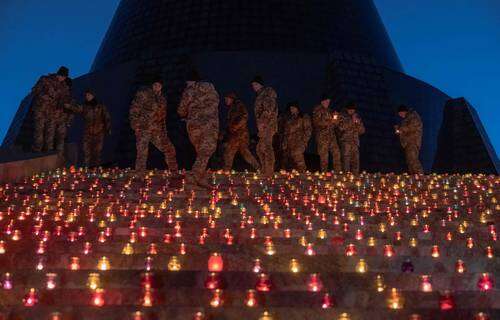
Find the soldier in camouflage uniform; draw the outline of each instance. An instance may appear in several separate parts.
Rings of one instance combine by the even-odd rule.
[[[95,98],[95,94],[88,89],[85,93],[85,102],[82,104],[66,104],[65,107],[66,108],[73,112],[82,114],[85,123],[84,126],[83,145],[84,157],[84,162],[85,166],[98,166],[101,162],[101,153],[103,148],[104,138],[106,134],[110,134],[111,130],[111,122],[109,113],[105,105],[101,103]]]
[[[54,138],[57,120],[58,111],[61,109],[69,94],[69,89],[66,82],[68,78],[69,72],[68,68],[64,67],[60,67],[57,73],[41,77],[32,90],[33,100],[34,134],[34,139],[32,148],[34,152],[48,151],[52,151],[54,147]]]
[[[259,76],[256,76],[251,83],[253,89],[257,95],[255,101],[255,113],[259,139],[257,147],[257,154],[259,158],[263,175],[270,178],[273,175],[275,162],[275,158],[273,146],[273,138],[277,131],[278,121],[277,95],[274,89],[270,87],[264,87],[263,79]]]
[[[311,121],[309,115],[301,113],[298,102],[293,102],[288,104],[287,108],[288,110],[288,116],[284,126],[284,144],[282,148],[293,165],[294,169],[296,169],[300,172],[305,172],[307,169],[304,158],[304,154],[311,136],[312,130]]]
[[[199,76],[195,71],[187,78],[187,85],[183,92],[180,104],[178,109],[178,113],[181,118],[185,119],[189,138],[195,149],[196,153],[196,160],[191,171],[186,177],[186,184],[190,186],[196,185],[210,189],[206,176],[207,165],[210,158],[217,148],[217,144],[219,133],[219,114],[218,109],[220,98],[212,83],[201,81]]]
[[[337,112],[332,112],[329,108],[331,100],[327,95],[323,95],[320,104],[315,107],[313,111],[313,122],[315,133],[315,137],[317,145],[317,150],[320,157],[320,167],[323,172],[328,171],[329,155],[331,152],[333,160],[333,168],[335,172],[339,172],[342,170],[341,159],[341,154],[335,130],[339,123],[339,116]]]
[[[277,156],[278,160],[277,159],[279,169],[288,170],[290,167],[289,157],[288,156],[283,148],[285,145],[285,125],[287,120],[289,116],[289,112],[286,110],[278,114],[278,129],[273,143],[273,147]]]
[[[64,147],[68,128],[70,127],[74,118],[74,112],[64,107],[65,104],[72,102],[72,98],[71,93],[72,82],[70,78],[67,78],[65,82],[67,90],[62,94],[61,99],[61,104],[57,109],[54,116],[55,126],[55,149],[60,153],[64,152]]]
[[[339,123],[340,139],[343,162],[343,166],[344,172],[350,172],[354,174],[359,174],[359,136],[365,133],[365,129],[362,121],[356,112],[356,105],[353,103],[349,103],[341,114]]]
[[[165,160],[169,170],[173,172],[178,170],[175,147],[174,147],[167,134],[166,126],[167,102],[162,92],[163,84],[162,79],[158,78],[153,81],[151,86],[142,89],[137,92],[131,104],[129,115],[130,124],[136,135],[136,142],[137,154],[135,167],[138,172],[142,172],[146,170],[146,166],[150,142],[164,154]]]
[[[233,163],[234,157],[238,151],[245,161],[251,165],[254,169],[259,170],[259,164],[250,151],[249,146],[248,113],[246,107],[241,100],[237,97],[236,93],[231,92],[225,95],[225,104],[230,108],[227,117],[227,130],[224,154],[224,170],[231,170]]]
[[[423,174],[423,168],[419,159],[419,153],[421,146],[423,125],[420,117],[415,110],[411,110],[405,106],[400,106],[398,110],[398,115],[403,119],[400,125],[395,127],[396,132],[399,136],[401,145],[404,150],[409,172],[411,174]]]

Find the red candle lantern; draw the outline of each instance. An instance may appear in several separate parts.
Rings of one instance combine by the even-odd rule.
[[[319,276],[319,274],[311,274],[309,277],[308,286],[308,290],[312,292],[318,292],[322,290],[323,286],[323,284]]]
[[[308,243],[306,249],[305,254],[309,256],[312,256],[316,254],[315,249],[314,251],[313,245],[312,243]]]
[[[71,257],[70,260],[70,270],[75,271],[79,270],[80,268],[80,259],[77,257]]]
[[[211,272],[219,272],[223,271],[223,260],[220,254],[218,253],[212,253],[208,261],[208,271]]]
[[[438,245],[433,245],[431,251],[431,256],[434,258],[438,258],[440,255],[440,250]]]
[[[384,255],[389,258],[394,256],[395,252],[393,246],[391,245],[385,245],[384,248]]]
[[[466,271],[465,264],[462,260],[458,259],[455,265],[456,272],[462,274],[460,273],[464,273]]]
[[[489,245],[486,249],[486,254],[487,258],[492,259],[494,257],[493,248],[490,246]]]
[[[57,285],[56,282],[57,274],[53,273],[47,273],[46,276],[46,286],[47,290],[51,290],[55,289],[56,285]]]
[[[490,318],[486,313],[480,312],[474,316],[474,320],[490,320]]]
[[[284,237],[288,239],[289,238],[291,237],[291,230],[289,229],[285,229],[284,232]]]
[[[221,285],[221,282],[219,278],[217,273],[213,272],[211,273],[210,273],[205,281],[205,286],[206,288],[211,290],[220,289]]]
[[[102,307],[104,304],[105,303],[104,298],[104,290],[101,288],[99,288],[94,291],[93,292],[91,302],[92,300],[92,305],[96,306],[97,307]]]
[[[491,290],[494,286],[493,280],[489,274],[487,273],[483,273],[480,277],[477,283],[478,288],[482,291],[486,291]]]
[[[211,300],[210,301],[210,306],[214,308],[215,308],[219,307],[223,305],[222,292],[220,289],[217,289],[213,291],[213,295]]]
[[[262,292],[269,292],[271,288],[271,282],[269,276],[263,273],[261,273],[260,275],[259,273],[258,280],[256,286],[256,290]]]
[[[151,273],[147,272],[146,272],[142,274],[141,285],[144,290],[148,290],[152,288],[153,280],[153,276]]]
[[[137,311],[133,313],[131,318],[133,319],[131,320],[144,320],[144,317],[142,312],[141,311]]]
[[[453,309],[455,306],[454,298],[449,290],[446,290],[443,295],[440,296],[439,304],[441,310],[446,311]]]
[[[83,254],[86,255],[90,254],[92,250],[92,246],[90,242],[86,242],[84,243]]]
[[[10,273],[5,273],[2,280],[2,288],[5,290],[11,290],[13,288],[13,284],[12,280],[11,275]]]
[[[153,263],[153,258],[148,256],[147,258],[146,256],[145,263],[145,269],[146,271],[150,271],[152,267]]]
[[[149,246],[148,250],[148,254],[153,255],[159,254],[158,253],[157,245],[155,243],[151,243]]]
[[[258,303],[257,302],[256,291],[251,289],[247,291],[247,294],[244,302],[247,307],[253,307],[257,306]]]
[[[363,238],[363,232],[359,229],[357,229],[355,237],[356,240],[362,240]]]
[[[255,273],[260,273],[262,270],[261,262],[260,259],[256,259],[255,258],[254,263],[252,270]]]
[[[41,241],[40,241],[38,245],[38,247],[36,253],[39,254],[44,254],[46,251],[46,246],[45,242]]]
[[[421,277],[421,281],[420,288],[422,292],[432,292],[432,285],[430,281],[430,276],[428,275],[422,275]]]
[[[28,307],[32,307],[36,305],[38,301],[38,299],[36,291],[34,288],[31,288],[24,298],[23,301],[24,306]]]
[[[347,245],[347,246],[345,250],[345,255],[348,256],[352,256],[356,255],[357,252],[356,247],[354,244],[351,244]]]
[[[331,297],[329,293],[325,293],[322,299],[322,309],[328,309],[332,307],[333,305],[332,297]]]
[[[145,289],[144,292],[143,296],[141,300],[141,305],[144,307],[152,307],[153,305],[153,295],[151,289]]]

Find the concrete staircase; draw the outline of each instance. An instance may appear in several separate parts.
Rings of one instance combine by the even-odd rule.
[[[499,176],[407,176],[366,174],[361,176],[278,173],[273,180],[264,180],[252,173],[213,174],[214,190],[184,190],[181,181],[171,178],[168,172],[151,172],[146,179],[135,177],[127,170],[112,169],[101,171],[77,169],[36,176],[16,184],[1,186],[0,194],[0,319],[107,319],[263,319],[381,319],[500,319],[500,308],[498,243],[500,180]]]

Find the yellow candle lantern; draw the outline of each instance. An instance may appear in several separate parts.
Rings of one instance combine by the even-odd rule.
[[[92,290],[96,290],[101,287],[100,275],[97,273],[90,273],[87,280],[87,287]]]
[[[361,273],[366,273],[368,270],[368,266],[365,260],[364,259],[360,259],[356,265],[355,270],[356,268],[356,272]]]
[[[377,275],[375,281],[375,285],[377,292],[383,292],[385,290],[386,286],[383,279],[382,275]]]
[[[125,255],[130,255],[134,254],[134,250],[132,244],[130,243],[126,243],[122,250],[122,254]]]
[[[291,272],[293,273],[297,273],[301,271],[300,265],[297,259],[291,259],[289,266]]]
[[[170,257],[167,267],[169,271],[180,271],[181,269],[181,264],[177,256],[174,256]]]
[[[387,304],[390,309],[395,309],[393,310],[402,309],[404,305],[404,300],[402,296],[399,291],[395,288],[392,288],[389,294],[389,296],[387,300]]]
[[[101,257],[98,263],[97,268],[98,269],[102,271],[106,271],[110,269],[110,262],[108,258],[104,256],[102,257]]]

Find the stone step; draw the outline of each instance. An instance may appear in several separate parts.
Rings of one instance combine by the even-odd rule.
[[[464,310],[458,309],[447,311],[441,311],[437,309],[414,309],[406,308],[402,310],[387,310],[377,309],[365,310],[357,308],[336,308],[324,310],[316,307],[307,308],[301,307],[294,308],[282,307],[265,308],[261,307],[252,308],[232,307],[213,308],[169,306],[142,308],[131,306],[104,306],[99,308],[82,306],[69,307],[65,306],[39,306],[31,308],[14,307],[3,317],[18,320],[133,320],[195,320],[199,319],[216,320],[273,320],[363,320],[367,319],[376,320],[394,320],[398,319],[419,320],[467,320],[500,319],[500,311],[477,308]],[[263,316],[267,311],[268,317]]]

